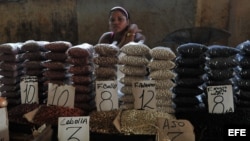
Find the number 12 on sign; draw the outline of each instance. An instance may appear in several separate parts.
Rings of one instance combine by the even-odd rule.
[[[134,107],[135,109],[148,110],[156,110],[156,102],[155,85],[155,81],[151,80],[146,80],[142,81],[138,81],[134,82],[132,87],[132,91],[134,98]]]

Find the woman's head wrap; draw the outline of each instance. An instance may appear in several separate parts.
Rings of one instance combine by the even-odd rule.
[[[116,6],[112,8],[111,7],[110,13],[114,11],[118,11],[117,10],[121,12],[125,15],[127,19],[130,19],[130,16],[127,10],[120,6]]]

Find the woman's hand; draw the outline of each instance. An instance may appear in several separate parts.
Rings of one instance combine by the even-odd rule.
[[[126,44],[132,41],[135,41],[136,35],[136,33],[138,33],[142,32],[142,30],[138,28],[139,27],[135,24],[131,24],[128,28],[128,29],[123,36],[121,42],[117,45],[120,47],[121,47]]]

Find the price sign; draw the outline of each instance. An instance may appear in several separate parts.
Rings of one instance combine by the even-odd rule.
[[[75,93],[75,87],[74,87],[70,85],[59,85],[51,83],[49,83],[48,86],[48,98],[47,105],[53,105],[67,107],[73,108],[74,107]]]
[[[100,111],[109,111],[114,109],[118,109],[118,96],[117,85],[117,81],[96,81],[96,98],[95,96],[97,110]]]
[[[58,122],[58,140],[61,141],[88,141],[90,140],[89,133],[90,135],[89,126],[89,116],[81,116],[79,117],[59,117]]]
[[[157,126],[159,127],[158,134],[158,139],[157,141],[169,140],[174,141],[195,141],[194,127],[193,126],[188,120],[181,120],[171,119],[161,118],[157,118]]]
[[[208,103],[209,113],[225,113],[234,112],[234,103],[233,98],[232,85],[221,85],[217,86],[208,86],[207,89]]]
[[[142,81],[136,81],[132,83],[132,91],[134,98],[134,107],[135,109],[148,110],[156,110],[156,102],[155,85],[155,81],[153,80],[144,80]]]
[[[26,77],[21,77],[20,89],[21,91],[21,102],[22,104],[26,104],[39,103],[38,92],[38,80],[36,76],[24,76]]]
[[[0,141],[9,141],[9,131],[8,127],[9,127],[8,123],[8,119],[7,110],[6,108],[0,108],[0,124],[1,122],[0,127]]]

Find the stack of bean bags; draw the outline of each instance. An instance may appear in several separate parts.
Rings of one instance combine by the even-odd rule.
[[[205,80],[204,81],[203,77],[205,73],[204,67],[205,65],[205,53],[207,50],[207,46],[201,44],[195,43],[187,43],[181,45],[177,47],[177,52],[178,54],[175,60],[176,67],[174,68],[174,72],[178,73],[177,74],[175,81],[176,85],[173,87],[173,91],[175,95],[174,100],[176,113],[187,112],[194,112],[198,110],[204,109],[204,104],[200,96],[205,94],[204,93],[204,88],[201,86],[203,85]]]
[[[240,53],[237,54],[238,67],[234,70],[236,70],[236,80],[238,89],[237,93],[238,92],[236,96],[237,96],[237,104],[236,102],[237,107],[245,107],[245,108],[250,106],[250,41],[248,40],[247,40],[238,45],[236,48],[239,49]]]
[[[5,43],[0,45],[0,96],[5,97],[8,99],[8,105],[11,106],[19,105],[21,102],[20,81],[22,74],[22,69],[23,69],[22,65],[23,61],[22,56],[23,52],[21,50],[22,43]]]
[[[25,42],[24,42],[22,46],[21,45],[21,50],[24,52],[22,56],[23,60],[24,60],[23,65],[23,76],[36,76],[38,81],[38,89],[39,103],[44,103],[46,98],[47,97],[43,95],[45,90],[44,88],[43,90],[43,84],[45,80],[44,79],[42,74],[45,68],[42,64],[43,61],[45,61],[44,53],[47,51],[44,47],[45,45],[49,43],[50,42],[44,41],[39,41],[29,40]]]
[[[174,60],[176,56],[174,52],[168,47],[158,46],[151,49],[150,52],[151,59],[147,66],[148,66],[149,70],[149,79],[155,81],[156,104],[157,110],[158,112],[162,112],[166,113],[173,114],[175,113],[173,100],[172,99],[174,95],[172,91],[172,89],[175,85],[174,81],[172,80],[174,79],[176,75],[173,71],[173,69],[175,66]]]
[[[91,44],[85,43],[77,45],[75,45],[68,49],[66,53],[68,57],[67,61],[70,65],[68,69],[68,73],[71,74],[70,79],[70,81],[71,85],[75,87],[75,97],[74,106],[75,108],[79,108],[83,110],[88,113],[92,111],[95,107],[95,103],[94,98],[95,96],[93,84],[94,80],[93,73],[94,69],[93,62],[93,56],[94,48]]]
[[[119,57],[120,68],[119,69],[123,75],[119,80],[119,81],[122,85],[120,90],[122,94],[122,95],[119,100],[121,101],[120,106],[121,109],[134,109],[134,97],[132,91],[132,83],[135,81],[145,80],[147,79],[148,71],[147,66],[149,62],[149,59],[148,59],[150,48],[144,44],[139,42],[130,42],[122,47],[120,50],[121,51],[121,55]]]
[[[44,56],[45,56],[46,61],[42,62],[42,64],[45,68],[44,72],[43,73],[43,77],[45,78],[44,87],[47,90],[44,95],[47,95],[48,91],[48,84],[50,83],[60,85],[68,84],[69,82],[69,75],[67,71],[68,65],[68,64],[66,61],[67,57],[66,52],[72,45],[70,42],[64,41],[52,41],[54,42],[50,42],[43,47],[48,51],[46,51]]]
[[[95,71],[94,71],[96,79],[95,77],[96,82],[97,81],[104,81],[113,80],[117,80],[117,68],[119,51],[119,47],[113,44],[108,44],[102,43],[94,46],[95,52],[94,59]]]
[[[236,89],[235,85],[236,85],[234,80],[235,76],[235,68],[237,65],[236,55],[240,52],[239,51],[237,48],[230,47],[228,46],[218,45],[209,45],[206,54],[206,68],[205,66],[206,74],[206,86],[213,86],[228,85],[232,85],[233,98],[235,95]],[[206,94],[204,102],[205,101],[207,101],[206,97],[208,96]],[[206,103],[205,103],[206,105],[208,104]]]

